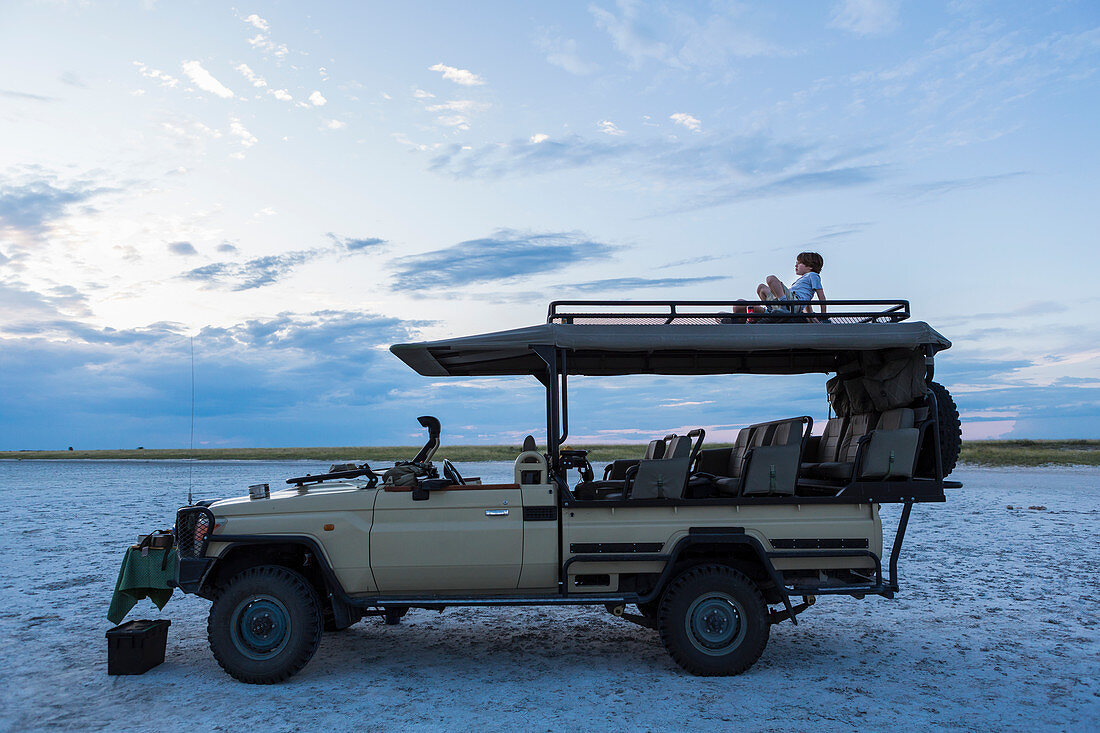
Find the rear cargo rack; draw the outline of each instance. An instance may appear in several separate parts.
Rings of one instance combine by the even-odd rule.
[[[827,314],[798,312],[808,301],[666,301],[561,300],[550,302],[546,323],[592,325],[706,325],[760,323],[829,323],[833,324],[896,323],[910,318],[910,306],[908,300],[816,300],[811,302],[817,309],[824,303]],[[751,312],[735,313],[734,306],[750,307]]]

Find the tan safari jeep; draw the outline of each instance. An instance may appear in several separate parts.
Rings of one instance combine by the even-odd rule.
[[[412,460],[376,474],[366,463],[333,466],[327,473],[290,478],[282,491],[254,485],[248,495],[182,507],[177,514],[178,588],[212,600],[207,635],[215,658],[230,675],[249,683],[274,683],[290,677],[311,660],[324,630],[340,630],[370,615],[396,624],[409,608],[442,609],[447,606],[602,605],[617,617],[655,630],[676,663],[695,675],[731,675],[748,670],[764,651],[771,624],[791,620],[825,594],[892,596],[898,590],[897,563],[913,503],[942,502],[961,444],[958,414],[948,392],[932,380],[933,356],[951,344],[927,324],[910,322],[907,301],[829,301],[827,321],[790,308],[741,313],[720,302],[559,301],[551,304],[545,325],[391,348],[394,354],[425,376],[531,375],[546,387],[547,436],[545,453],[530,435],[516,457],[511,483],[488,484],[464,479],[450,462],[432,463],[442,428],[434,417],[420,417],[429,441]],[[567,380],[570,375],[833,374],[826,383],[832,416],[815,432],[812,416],[772,416],[741,429],[733,446],[708,447],[703,429],[653,438],[644,455],[613,461],[598,479],[584,451],[562,448],[568,434]],[[884,558],[880,503],[904,504],[889,556]]]

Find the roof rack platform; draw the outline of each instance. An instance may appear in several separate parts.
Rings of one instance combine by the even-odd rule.
[[[560,300],[549,303],[547,324],[622,325],[703,325],[744,323],[748,322],[862,324],[867,323],[897,323],[910,318],[910,308],[908,300],[823,300],[809,301],[787,300],[755,301],[682,301],[660,300],[625,301],[603,300]],[[801,312],[808,303],[826,307],[827,314]],[[735,307],[752,310],[734,312]]]

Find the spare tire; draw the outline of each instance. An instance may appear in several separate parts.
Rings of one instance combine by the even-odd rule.
[[[959,413],[956,405],[948,390],[941,384],[934,382],[929,382],[929,389],[935,397],[938,413],[939,437],[941,461],[944,478],[955,469],[961,448],[961,423]],[[929,474],[934,473],[935,465],[929,467]]]

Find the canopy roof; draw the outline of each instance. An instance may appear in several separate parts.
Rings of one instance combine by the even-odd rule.
[[[836,371],[838,359],[853,352],[927,348],[933,353],[950,347],[950,342],[924,322],[847,324],[823,323],[775,323],[692,325],[668,324],[624,325],[583,325],[550,323],[524,328],[436,341],[393,345],[390,350],[418,373],[427,376],[545,375],[548,366],[535,349],[550,348],[564,352],[566,371],[572,375],[681,374],[687,375],[745,373],[782,374]]]

